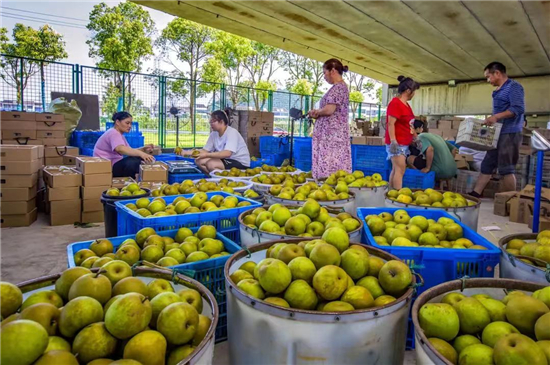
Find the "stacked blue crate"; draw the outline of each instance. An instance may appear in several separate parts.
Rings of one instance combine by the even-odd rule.
[[[281,166],[284,160],[290,158],[290,138],[287,136],[276,137],[274,136],[260,136],[260,154],[262,158],[271,161],[268,164],[276,166]],[[251,164],[251,167],[256,167]]]
[[[294,166],[299,169],[303,171],[311,171],[312,163],[312,138],[308,137],[294,137],[293,156],[294,162]]]
[[[391,169],[391,163],[387,158],[386,146],[360,145],[351,145],[352,155],[352,169],[362,171],[367,175],[371,175],[375,173],[381,174],[384,180],[388,180]]]

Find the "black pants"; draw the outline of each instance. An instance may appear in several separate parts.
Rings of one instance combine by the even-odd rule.
[[[112,173],[113,171],[113,177],[130,177],[135,179],[137,174],[139,173],[139,169],[142,162],[141,157],[127,156],[113,165]]]

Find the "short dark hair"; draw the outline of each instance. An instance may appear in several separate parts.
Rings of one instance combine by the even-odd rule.
[[[424,126],[424,122],[422,120],[416,119],[415,119],[413,123],[413,125],[414,129],[421,128],[425,127]]]
[[[229,116],[230,109],[225,109],[227,110],[218,110],[214,111],[211,113],[211,117],[216,120],[225,124],[225,125],[229,125]]]
[[[397,79],[399,82],[398,89],[398,93],[400,94],[410,89],[412,93],[420,88],[420,84],[416,82],[411,78],[400,75]]]
[[[506,74],[506,67],[504,64],[495,61],[488,64],[484,69],[484,71],[489,71],[490,73],[494,73],[495,71],[499,71],[503,74]]]
[[[122,112],[115,112],[112,117],[112,121],[115,122],[118,120],[121,121],[128,118],[132,118],[132,116],[129,112],[125,111],[120,111]]]
[[[323,64],[323,69],[327,69],[325,70],[330,71],[335,68],[339,74],[342,75],[343,73],[348,71],[348,66],[344,66],[340,60],[333,58],[328,60]]]

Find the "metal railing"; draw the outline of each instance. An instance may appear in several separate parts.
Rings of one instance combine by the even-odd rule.
[[[228,107],[241,110],[260,110],[273,112],[275,116],[275,127],[278,132],[288,132],[290,128],[290,108],[298,108],[307,111],[321,99],[318,95],[299,95],[284,91],[261,90],[249,87],[220,84],[161,75],[103,69],[88,66],[5,55],[0,55],[0,110],[20,110],[38,112],[45,111],[51,100],[51,92],[60,92],[97,95],[100,109],[100,125],[103,129],[106,123],[117,109],[119,97],[123,99],[123,107],[133,115],[145,137],[145,143],[157,144],[163,147],[192,147],[203,146],[210,131],[208,120],[209,113],[217,109]],[[350,122],[353,117],[376,121],[385,113],[385,109],[376,104],[362,103],[358,105],[350,105]],[[295,135],[303,135],[306,128],[301,128]],[[351,112],[354,107],[355,113]]]

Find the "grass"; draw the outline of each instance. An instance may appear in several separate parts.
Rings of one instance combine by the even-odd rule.
[[[208,138],[208,134],[198,134],[194,136],[195,141],[192,134],[181,134],[179,137],[179,146],[183,148],[201,147],[205,145]],[[144,139],[146,144],[152,144],[159,145],[158,132],[143,132]],[[176,148],[176,134],[167,134],[165,142],[165,148]]]

